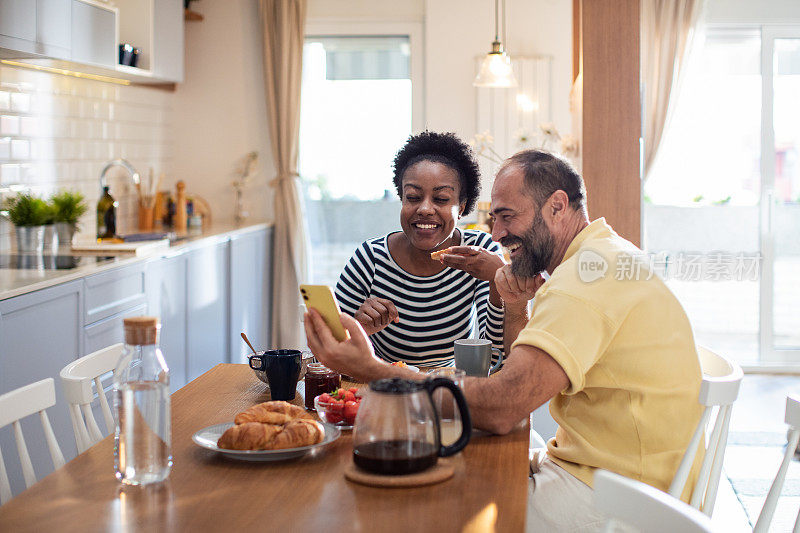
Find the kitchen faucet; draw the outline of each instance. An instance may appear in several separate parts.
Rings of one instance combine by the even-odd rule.
[[[140,180],[139,174],[131,164],[127,160],[120,158],[109,161],[100,173],[100,183],[101,189],[107,186],[106,173],[113,167],[121,167],[127,170],[134,184],[138,187]]]

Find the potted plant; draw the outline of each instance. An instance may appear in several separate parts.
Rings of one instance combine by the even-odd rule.
[[[55,228],[58,235],[58,239],[61,244],[70,244],[78,225],[78,221],[87,209],[83,194],[78,192],[62,191],[52,197],[51,202],[55,209]]]
[[[17,248],[19,252],[43,252],[44,225],[48,217],[47,205],[45,201],[28,193],[21,193],[12,200],[8,212],[9,219],[14,224],[17,238]]]

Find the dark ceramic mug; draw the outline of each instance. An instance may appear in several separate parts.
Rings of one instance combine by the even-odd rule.
[[[268,381],[271,399],[275,400],[292,401],[295,397],[296,388],[302,366],[302,354],[301,350],[285,349],[269,350],[249,356],[249,365],[253,370],[264,370]]]

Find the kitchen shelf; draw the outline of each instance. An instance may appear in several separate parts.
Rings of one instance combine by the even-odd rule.
[[[204,21],[204,16],[200,13],[196,12],[189,9],[185,9],[184,14],[184,20],[189,21]]]

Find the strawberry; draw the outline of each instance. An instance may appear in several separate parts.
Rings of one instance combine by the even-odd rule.
[[[355,394],[349,390],[347,390],[346,392],[345,390],[344,398],[345,402],[354,402],[355,400]]]
[[[354,394],[354,395],[358,393],[358,388],[352,387],[354,388],[349,388],[348,390]]]
[[[330,394],[326,393],[324,393],[319,397],[320,402],[323,402],[328,403],[333,401],[333,399]]]
[[[359,403],[352,401],[347,401],[344,405],[344,420],[347,425],[354,425],[359,406]]]

